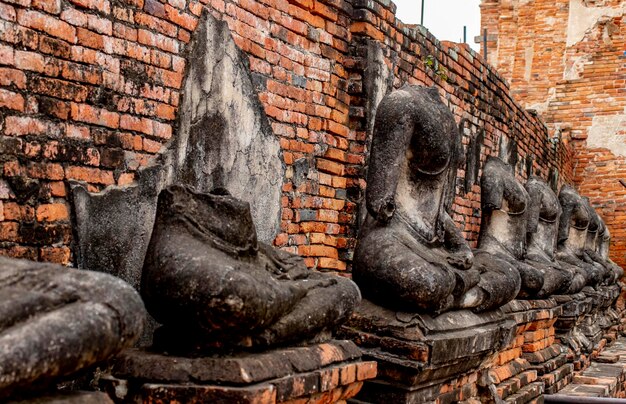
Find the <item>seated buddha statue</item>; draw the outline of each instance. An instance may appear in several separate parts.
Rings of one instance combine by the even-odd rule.
[[[573,271],[577,272],[585,278],[585,285],[593,287],[597,286],[602,282],[605,272],[596,266],[587,262],[585,255],[585,245],[587,238],[587,228],[589,227],[590,217],[586,204],[582,197],[569,185],[564,185],[561,189],[558,197],[562,212],[559,224],[556,259],[562,267],[569,268]]]
[[[367,216],[359,234],[353,261],[353,278],[366,298],[380,305],[406,311],[439,313],[453,309],[469,308],[480,311],[496,308],[514,298],[519,287],[519,274],[509,267],[489,269],[474,267],[472,251],[448,213],[454,197],[456,171],[460,160],[460,134],[452,114],[441,100],[436,89],[407,85],[385,96],[377,109],[368,168],[366,199]]]
[[[159,348],[191,352],[225,348],[257,348],[303,342],[318,342],[330,338],[330,332],[348,317],[360,300],[360,294],[356,285],[349,279],[306,269],[302,258],[258,242],[249,204],[232,197],[225,189],[217,189],[209,193],[197,193],[182,186],[171,186],[161,192],[158,199],[156,219],[142,274],[141,293],[150,314],[163,326],[154,333],[154,347]]]
[[[555,294],[575,293],[581,290],[585,284],[585,280],[583,276],[570,268],[562,268],[555,258],[559,218],[561,214],[561,207],[556,195],[545,181],[532,175],[525,186],[530,198],[527,234],[527,247],[526,262],[543,272],[544,284],[542,288],[537,294],[537,298],[543,298]]]
[[[598,245],[602,237],[601,233],[605,232],[605,224],[596,211],[591,205],[589,199],[586,197],[582,197],[585,203],[590,219],[585,242],[584,253],[585,261],[597,267],[602,273],[602,284],[606,285],[614,283],[614,273],[610,264],[597,253]]]
[[[610,259],[609,255],[610,243],[611,239],[610,230],[601,218],[601,225],[597,241],[596,252],[600,259],[602,259],[605,263],[605,265],[608,265],[613,273],[613,283],[617,282],[623,277],[624,273],[623,268],[618,265]]]
[[[141,334],[145,317],[145,310],[138,293],[123,281],[110,275],[91,271],[71,269],[59,265],[0,257],[0,401],[10,396],[14,398],[53,387],[55,383],[82,370],[107,359],[134,344]]]
[[[478,248],[475,252],[475,262],[492,270],[503,267],[508,267],[519,273],[521,283],[517,297],[522,298],[532,298],[541,293],[544,286],[544,273],[536,267],[524,262],[526,255],[526,235],[530,201],[528,193],[515,177],[512,166],[497,157],[489,156],[484,166],[481,181],[481,228],[478,244]]]

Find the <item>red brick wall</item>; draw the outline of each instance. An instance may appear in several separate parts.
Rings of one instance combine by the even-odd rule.
[[[493,153],[501,134],[517,140],[521,157],[534,154],[534,169],[545,175],[550,168],[557,168],[565,180],[571,177],[569,150],[561,145],[556,149],[548,142],[545,125],[514,102],[503,79],[465,46],[438,42],[429,34],[410,29],[394,18],[394,7],[383,3],[339,0],[205,0],[201,2],[184,0],[130,0],[111,2],[104,0],[4,0],[0,2],[0,137],[3,171],[0,183],[0,248],[4,254],[66,263],[71,262],[71,230],[67,180],[86,180],[94,192],[112,184],[129,184],[138,170],[175,134],[174,124],[185,67],[185,49],[203,6],[228,24],[237,45],[249,55],[251,69],[259,80],[261,101],[282,147],[286,170],[283,189],[281,230],[274,243],[304,256],[309,267],[348,270],[357,227],[357,205],[363,193],[368,138],[365,105],[370,95],[361,83],[366,70],[365,46],[370,39],[381,45],[396,88],[405,82],[438,86],[458,120],[468,120],[464,142],[483,128],[486,134],[482,155]],[[472,243],[477,238],[479,222],[479,185],[456,199],[454,217]],[[294,181],[294,164],[309,169],[304,181]],[[459,192],[464,172],[459,170]]]
[[[612,235],[611,258],[621,265],[626,265],[626,230],[623,225],[626,219],[626,187],[618,181],[626,178],[626,71],[625,67],[626,29],[623,25],[623,0],[587,1],[553,0],[510,1],[490,0],[482,3],[482,25],[492,33],[497,33],[497,40],[488,44],[488,58],[511,84],[511,92],[517,100],[527,107],[537,109],[548,125],[551,136],[560,134],[575,150],[573,181],[581,194],[589,197],[610,228]]]

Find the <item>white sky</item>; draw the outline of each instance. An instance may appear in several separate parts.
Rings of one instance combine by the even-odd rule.
[[[479,8],[480,0],[424,0],[424,26],[436,37],[440,40],[447,40],[457,42],[462,42],[463,34],[463,25],[467,26],[467,41],[473,49],[478,50],[479,45],[474,43],[474,37],[480,35],[480,12]],[[397,7],[397,11],[396,16],[405,23],[412,24],[419,24],[421,16],[421,0],[393,0]]]

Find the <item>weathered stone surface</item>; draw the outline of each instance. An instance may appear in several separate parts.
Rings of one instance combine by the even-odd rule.
[[[351,317],[350,321],[340,329],[340,334],[355,341],[363,350],[365,357],[377,360],[379,364],[379,374],[377,378],[381,382],[421,388],[423,383],[434,383],[478,368],[486,357],[509,344],[514,335],[514,321],[504,320],[501,312],[496,311],[476,314],[469,310],[461,310],[448,312],[435,317],[425,314],[395,312],[364,300]]]
[[[566,185],[561,188],[559,195],[559,203],[561,203],[562,213],[559,224],[557,251],[556,257],[562,267],[566,268],[569,267],[574,271],[579,272],[586,280],[585,284],[589,286],[594,286],[599,285],[603,277],[603,271],[599,269],[592,264],[585,261],[585,246],[590,218],[585,202],[572,187]]]
[[[263,353],[242,353],[230,356],[189,358],[170,356],[136,349],[123,352],[114,365],[112,375],[105,375],[100,381],[100,386],[118,402],[167,402],[232,403],[280,403],[296,400],[312,403],[325,403],[350,398],[360,390],[363,381],[374,378],[376,374],[376,362],[360,361],[361,351],[350,341],[333,341],[328,343],[302,347],[270,350]]]
[[[612,285],[620,279],[624,272],[622,268],[613,263],[608,257],[610,238],[610,233],[602,219],[591,205],[589,199],[585,197],[583,199],[591,219],[589,227],[587,229],[587,235],[585,243],[585,255],[588,262],[590,262],[599,269],[604,272],[603,281],[603,285]]]
[[[215,348],[251,346],[255,347],[300,342],[328,338],[331,330],[346,320],[360,300],[359,290],[353,282],[346,278],[309,270],[304,264],[302,258],[277,249],[258,241],[249,204],[229,195],[227,191],[219,189],[212,193],[196,193],[181,186],[172,186],[162,191],[159,197],[155,225],[145,261],[141,287],[141,294],[151,315],[164,326],[155,333],[155,344],[161,349],[180,352]]]
[[[171,141],[149,167],[138,170],[134,184],[123,187],[112,186],[99,193],[89,193],[83,185],[74,182],[72,189],[75,217],[76,251],[76,264],[80,267],[115,274],[135,286],[139,286],[143,262],[155,217],[157,197],[161,190],[172,184],[186,185],[205,192],[217,187],[226,187],[236,196],[250,203],[253,217],[258,228],[261,241],[272,242],[278,229],[280,218],[280,198],[284,172],[278,140],[273,134],[258,98],[249,70],[248,58],[236,46],[225,22],[219,22],[205,11],[197,26],[191,43],[179,114],[178,127]]]
[[[602,241],[602,237],[601,233],[604,233],[604,223],[600,217],[590,204],[588,197],[582,197],[590,218],[589,227],[588,225],[584,249],[584,255],[585,261],[589,263],[599,270],[603,285],[612,284],[615,282],[615,274],[612,269],[610,264],[605,260],[598,253],[599,246]]]
[[[531,298],[538,294],[544,286],[544,274],[538,269],[524,262],[526,251],[526,241],[528,210],[530,199],[524,187],[517,181],[513,172],[513,167],[498,158],[490,156],[484,166],[481,181],[481,231],[478,244],[478,249],[475,253],[477,263],[489,269],[494,270],[505,268],[517,274],[517,288],[512,293],[521,298]]]
[[[36,386],[44,387],[66,376],[111,357],[135,342],[140,335],[145,317],[145,309],[137,292],[123,281],[110,275],[82,270],[71,269],[52,264],[46,264],[0,257],[0,399],[16,392],[31,390]]]
[[[366,297],[377,303],[407,311],[443,312],[455,308],[472,308],[481,311],[497,307],[513,298],[517,291],[520,276],[508,267],[489,270],[472,268],[473,257],[470,248],[448,214],[454,195],[454,180],[460,159],[460,135],[452,114],[442,102],[436,89],[406,86],[384,97],[377,109],[368,172],[366,202],[368,214],[360,234],[354,254],[353,276]]]
[[[598,244],[596,248],[597,253],[601,259],[609,265],[611,269],[614,273],[614,282],[618,281],[623,277],[624,273],[624,269],[618,265],[609,258],[609,251],[611,240],[610,230],[609,229],[600,217],[601,223],[601,230],[599,233]]]
[[[353,342],[332,340],[331,342],[303,347],[283,348],[260,353],[240,353],[227,356],[198,357],[194,358],[166,355],[145,350],[133,349],[125,351],[116,358],[112,374],[116,377],[128,379],[143,379],[155,382],[176,383],[212,383],[234,385],[247,385],[273,379],[278,379],[296,373],[311,372],[336,363],[355,361],[361,357],[361,352]]]

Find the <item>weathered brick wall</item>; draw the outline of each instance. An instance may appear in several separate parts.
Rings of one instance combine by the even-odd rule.
[[[544,124],[513,101],[502,78],[466,46],[439,42],[428,33],[409,28],[394,18],[395,6],[388,1],[332,0],[201,0],[127,0],[123,1],[93,0],[1,0],[0,5],[0,129],[3,171],[0,183],[0,238],[2,254],[67,263],[71,262],[71,226],[67,184],[70,179],[85,180],[92,191],[132,182],[137,169],[145,165],[176,132],[174,125],[185,68],[185,47],[204,7],[229,25],[238,46],[248,54],[259,95],[276,135],[280,138],[286,170],[283,188],[281,230],[274,243],[304,256],[309,267],[339,270],[348,269],[357,228],[357,213],[365,185],[364,176],[374,94],[363,78],[372,72],[367,68],[372,44],[381,52],[393,87],[408,83],[438,86],[459,121],[464,120],[464,144],[485,130],[481,157],[495,153],[500,136],[510,137],[518,145],[520,178],[525,177],[527,163],[545,178],[550,169],[559,171],[563,180],[572,178],[569,149],[549,142]],[[465,170],[460,170],[454,217],[472,243],[477,239],[480,211],[479,185],[464,189]]]
[[[608,224],[612,234],[611,258],[621,265],[626,265],[626,230],[623,225],[626,215],[626,187],[619,182],[626,177],[626,76],[625,62],[626,32],[622,22],[626,7],[626,2],[619,0],[594,1],[588,0],[548,0],[511,1],[489,0],[482,3],[481,7],[483,27],[487,28],[490,34],[497,34],[497,41],[488,43],[488,59],[511,84],[511,93],[523,106],[536,109],[548,125],[550,136],[560,136],[573,147],[575,172],[572,178],[582,195],[588,196]]]

